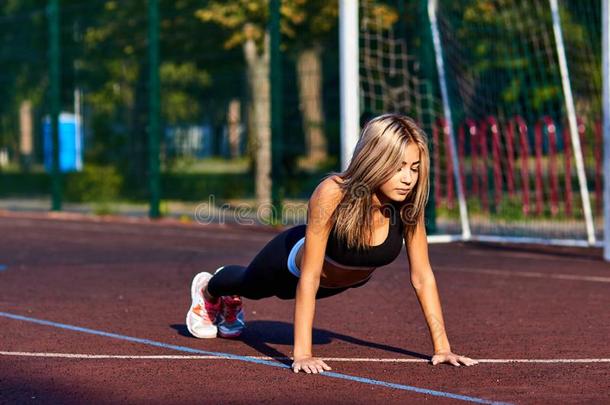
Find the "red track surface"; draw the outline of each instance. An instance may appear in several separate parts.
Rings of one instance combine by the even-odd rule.
[[[190,303],[189,284],[195,273],[229,263],[246,264],[276,232],[257,227],[183,225],[168,223],[101,222],[83,219],[48,219],[41,215],[0,214],[0,264],[7,268],[0,272],[0,312],[8,313],[203,350],[250,356],[291,356],[293,302],[271,299],[245,302],[248,329],[239,340],[200,340],[188,336],[183,317]],[[469,244],[430,245],[430,255],[439,288],[450,342],[454,351],[477,359],[557,359],[610,358],[610,266],[602,261],[600,250]],[[95,402],[160,403],[271,403],[458,403],[454,399],[317,375],[295,374],[287,369],[224,359],[72,359],[0,355],[0,402],[82,403]],[[328,362],[337,373],[490,400],[519,403],[610,403],[610,363],[482,363],[471,367],[435,366],[425,363]],[[404,252],[392,265],[379,269],[367,285],[318,302],[314,335],[314,353],[320,357],[426,359],[431,353],[431,342],[417,299],[409,284],[407,261]],[[0,317],[0,351],[127,355],[189,355],[193,354]],[[556,275],[594,276],[602,279],[559,279]]]

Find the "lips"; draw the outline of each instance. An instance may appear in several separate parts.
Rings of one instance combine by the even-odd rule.
[[[398,192],[407,193],[411,190],[409,189],[396,189]]]

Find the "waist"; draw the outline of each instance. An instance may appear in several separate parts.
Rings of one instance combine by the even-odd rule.
[[[347,266],[336,263],[334,260],[325,257],[320,280],[320,286],[330,288],[350,287],[369,279],[376,268],[377,267],[365,267]]]
[[[339,263],[334,260],[327,255],[325,255],[324,259],[325,263],[327,263],[334,268],[342,270],[368,271],[370,271],[376,269],[376,267],[355,266],[351,266]]]
[[[325,256],[320,277],[320,286],[326,288],[344,288],[353,286],[369,279],[376,267],[349,266],[338,263],[327,256]],[[304,238],[301,238],[293,248],[290,253],[288,260],[288,268],[295,276],[299,277],[304,248]]]

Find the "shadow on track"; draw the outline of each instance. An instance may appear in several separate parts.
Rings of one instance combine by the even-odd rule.
[[[272,357],[285,364],[291,366],[291,361],[286,359],[287,355],[268,345],[270,344],[287,345],[293,345],[293,324],[284,322],[262,320],[260,321],[251,321],[247,323],[247,327],[239,338],[232,340],[240,340],[260,353],[265,356]],[[313,328],[312,343],[316,345],[330,344],[334,339],[340,340],[357,345],[377,349],[421,359],[430,360],[431,356],[387,345],[373,342],[326,330]],[[171,327],[177,331],[180,335],[188,337],[193,337],[188,331],[186,325],[182,324],[172,324]]]

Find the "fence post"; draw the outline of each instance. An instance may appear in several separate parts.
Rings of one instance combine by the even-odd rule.
[[[62,207],[62,177],[60,167],[59,119],[61,107],[61,98],[60,94],[61,82],[60,66],[61,61],[60,48],[60,27],[59,0],[50,0],[48,6],[49,32],[49,38],[50,94],[50,113],[52,144],[52,177],[51,181],[52,185],[52,211],[61,211]]]
[[[159,76],[159,5],[158,0],[149,0],[148,5],[148,45],[149,67],[149,122],[148,131],[149,175],[149,218],[156,218],[160,217],[160,189],[159,166],[159,140],[160,118],[160,99]]]
[[[280,46],[281,42],[280,21],[280,0],[270,0],[270,24],[269,28],[270,34],[270,92],[271,100],[270,104],[272,165],[271,172],[271,179],[272,215],[270,219],[273,225],[277,225],[282,219],[284,190],[282,164],[282,126],[283,122],[282,99],[283,86],[281,53]]]

